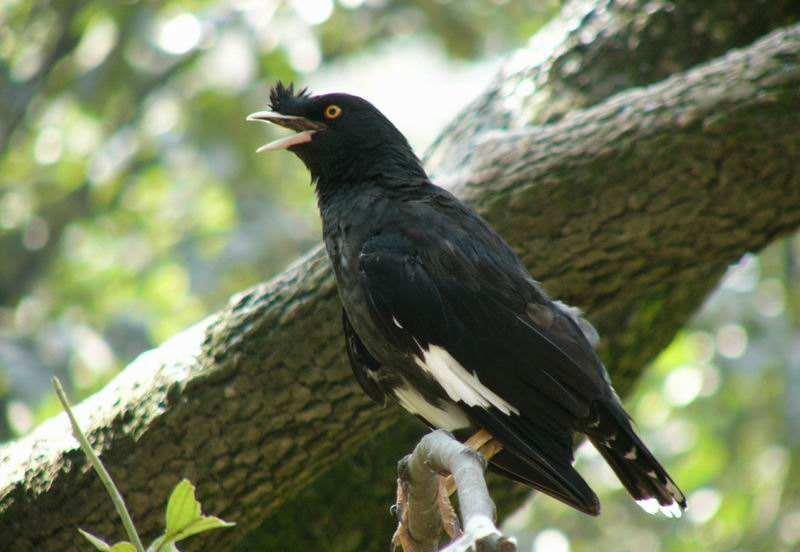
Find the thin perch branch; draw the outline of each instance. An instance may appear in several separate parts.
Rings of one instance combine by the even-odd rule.
[[[481,454],[486,461],[491,460],[492,457],[502,450],[502,445],[492,437],[488,431],[481,429],[469,438],[463,445]],[[452,474],[446,477],[444,484],[445,490],[448,497],[452,495],[456,490],[456,483]]]
[[[437,500],[439,491],[438,474],[451,473],[457,488],[464,534],[445,548],[443,552],[465,552],[469,550],[508,552],[516,551],[516,541],[503,535],[495,525],[495,506],[489,494],[484,475],[486,460],[478,453],[456,439],[446,431],[436,430],[423,437],[410,455],[399,462],[398,494],[401,524],[396,535],[403,544],[405,552],[428,552],[436,549],[442,529]],[[491,435],[482,431],[478,439],[485,445],[491,442]]]

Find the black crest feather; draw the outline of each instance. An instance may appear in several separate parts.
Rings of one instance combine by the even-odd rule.
[[[290,83],[285,86],[282,81],[278,81],[272,88],[270,92],[270,107],[273,111],[280,112],[299,100],[303,100],[311,96],[306,86],[295,93],[294,83]]]

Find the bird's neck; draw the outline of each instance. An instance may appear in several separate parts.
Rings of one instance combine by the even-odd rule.
[[[361,151],[358,155],[352,155],[340,160],[333,160],[317,170],[309,166],[321,209],[326,204],[341,198],[350,196],[354,193],[362,193],[367,189],[387,190],[406,187],[427,180],[427,175],[420,162],[410,147],[396,146]]]

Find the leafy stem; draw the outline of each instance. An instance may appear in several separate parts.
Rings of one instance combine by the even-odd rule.
[[[78,441],[81,447],[106,489],[120,517],[129,539],[133,544],[137,552],[145,552],[145,549],[136,530],[123,498],[103,464],[92,448],[87,438],[81,429],[73,412],[60,381],[57,377],[53,377],[52,382],[57,396],[68,416],[71,424],[73,434]]]

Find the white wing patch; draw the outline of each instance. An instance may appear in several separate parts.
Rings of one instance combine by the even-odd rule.
[[[481,383],[475,374],[469,374],[463,366],[444,349],[435,345],[430,345],[427,350],[423,350],[423,358],[416,357],[415,361],[422,369],[430,374],[441,386],[453,402],[461,401],[470,406],[477,406],[485,408],[494,407],[507,415],[519,414],[519,410]]]
[[[661,505],[656,498],[647,498],[649,499],[638,500],[636,501],[639,506],[649,514],[655,514],[659,512],[668,517],[675,518],[680,518],[682,515],[682,510],[680,506],[676,501],[666,506]]]
[[[394,393],[402,407],[409,412],[420,416],[434,426],[445,430],[452,431],[470,426],[470,422],[463,410],[452,404],[446,404],[444,408],[440,408],[430,403],[418,392],[407,384],[403,386],[394,388]]]

